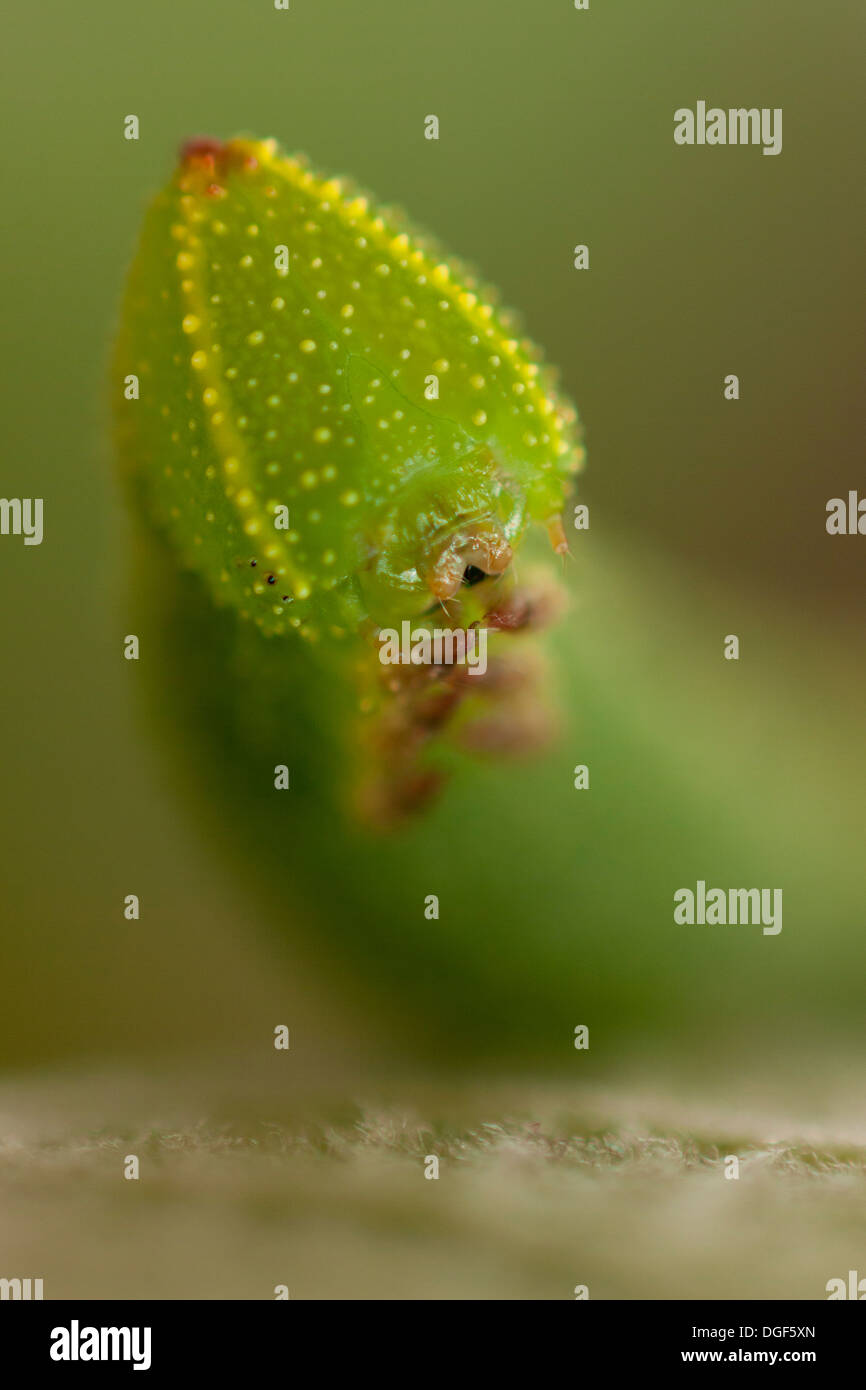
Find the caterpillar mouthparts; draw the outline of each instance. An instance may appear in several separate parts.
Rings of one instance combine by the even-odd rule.
[[[511,631],[536,625],[551,606],[514,582],[513,561],[536,526],[546,530],[553,552],[567,550],[561,514],[572,476],[584,459],[575,412],[495,294],[392,209],[381,208],[345,180],[322,177],[271,141],[194,139],[184,144],[173,179],[150,207],[128,283],[115,359],[117,438],[122,465],[145,515],[217,603],[285,643],[293,661],[334,680],[335,660],[355,694],[356,715],[339,731],[362,781],[378,781],[386,790],[372,802],[388,803],[387,788],[404,787],[396,802],[421,803],[432,780],[424,763],[433,732],[439,737],[470,690],[497,702],[497,721],[504,724],[515,682],[498,681],[498,655],[473,681],[461,666],[430,659],[422,682],[400,679],[380,661],[379,634],[408,620],[430,629],[444,608],[451,629]]]
[[[467,569],[484,576],[499,575],[507,569],[512,559],[511,547],[499,529],[489,523],[483,523],[467,531],[461,531],[440,554],[429,574],[429,587],[437,599],[444,601],[455,596],[464,582]]]

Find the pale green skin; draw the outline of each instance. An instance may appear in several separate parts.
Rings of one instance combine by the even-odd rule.
[[[270,634],[299,629],[312,639],[353,635],[363,626],[391,625],[430,609],[430,568],[450,541],[480,524],[494,524],[514,550],[532,521],[545,523],[561,514],[567,481],[583,459],[570,406],[558,398],[531,345],[513,338],[513,325],[455,262],[445,262],[393,214],[380,213],[336,181],[322,181],[266,143],[234,141],[210,157],[190,155],[149,211],[128,286],[115,362],[120,452],[149,516],[221,604],[228,602]],[[140,378],[140,400],[125,400],[120,383],[131,373]],[[276,246],[288,248],[291,270],[281,274],[274,263]],[[276,508],[289,508],[289,530],[274,527]],[[439,399],[427,399],[430,376],[438,377]]]

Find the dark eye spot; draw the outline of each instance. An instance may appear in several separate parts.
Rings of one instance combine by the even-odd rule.
[[[276,580],[276,576],[273,574],[268,574],[266,578],[267,578],[267,584],[271,585],[275,584]]]
[[[256,567],[257,563],[258,562],[254,559],[253,558],[250,562],[250,566],[252,567]]]
[[[464,571],[462,583],[470,587],[475,585],[484,580],[487,576],[484,571],[473,565],[468,565]]]

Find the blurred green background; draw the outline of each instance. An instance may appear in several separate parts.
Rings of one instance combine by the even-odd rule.
[[[557,365],[586,425],[591,531],[573,540],[573,607],[556,636],[562,738],[530,766],[488,765],[450,789],[434,815],[382,854],[403,867],[380,939],[356,943],[357,965],[402,996],[403,1025],[436,1039],[429,1012],[415,1020],[409,932],[424,932],[423,895],[441,894],[438,948],[455,983],[437,1027],[476,1008],[507,1051],[519,1053],[524,1017],[548,1006],[514,992],[524,962],[547,961],[526,983],[572,969],[544,1041],[569,1064],[572,1023],[590,1024],[593,1063],[634,1046],[693,1051],[863,1042],[864,539],[825,535],[825,501],[863,483],[861,156],[863,10],[852,3],[767,5],[674,3],[493,3],[295,0],[286,14],[262,0],[70,6],[53,1],[7,15],[2,250],[5,277],[2,373],[6,438],[1,495],[45,497],[44,545],[0,537],[0,647],[4,669],[0,1057],[4,1065],[268,1046],[272,1023],[286,1021],[306,1058],[355,1050],[358,1037],[388,1054],[393,1033],[326,950],[283,953],[278,920],[316,914],[314,875],[258,898],[186,796],[173,753],[142,711],[140,668],[121,659],[123,634],[134,629],[127,511],[114,479],[107,430],[107,363],[120,293],[146,201],[168,176],[179,141],[194,134],[271,136],[405,208],[500,288]],[[672,921],[672,893],[702,878],[719,886],[782,887],[785,929],[772,939],[755,928],[679,928]],[[784,150],[676,148],[672,112],[703,98],[711,104],[784,108]],[[334,880],[340,855],[326,839],[315,872]],[[121,905],[130,891],[142,896],[142,921],[126,924]],[[741,638],[740,663],[722,661],[722,641],[731,631]],[[572,790],[574,764],[590,765],[591,791]],[[590,271],[572,269],[572,247],[589,244]],[[726,373],[740,375],[740,402],[722,399]],[[441,119],[439,143],[422,138],[427,113]],[[128,113],[141,120],[139,143],[122,139]],[[403,974],[376,965],[403,953]],[[402,944],[387,935],[404,912]]]

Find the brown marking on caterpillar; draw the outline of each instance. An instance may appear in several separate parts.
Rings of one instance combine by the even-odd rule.
[[[563,605],[563,593],[553,584],[548,582],[531,588],[514,589],[493,609],[486,614],[485,622],[488,627],[494,630],[513,632],[529,629],[535,630],[546,626],[558,617]]]
[[[552,722],[550,711],[538,703],[538,693],[533,686],[530,691],[522,690],[512,698],[497,706],[494,712],[468,724],[460,731],[459,740],[461,746],[474,753],[491,754],[522,755],[546,746],[551,736]]]
[[[383,779],[366,783],[360,789],[355,797],[356,811],[363,822],[383,830],[391,828],[410,818],[429,805],[440,791],[445,781],[444,774],[435,769],[413,770],[408,772],[398,773],[390,780]]]

